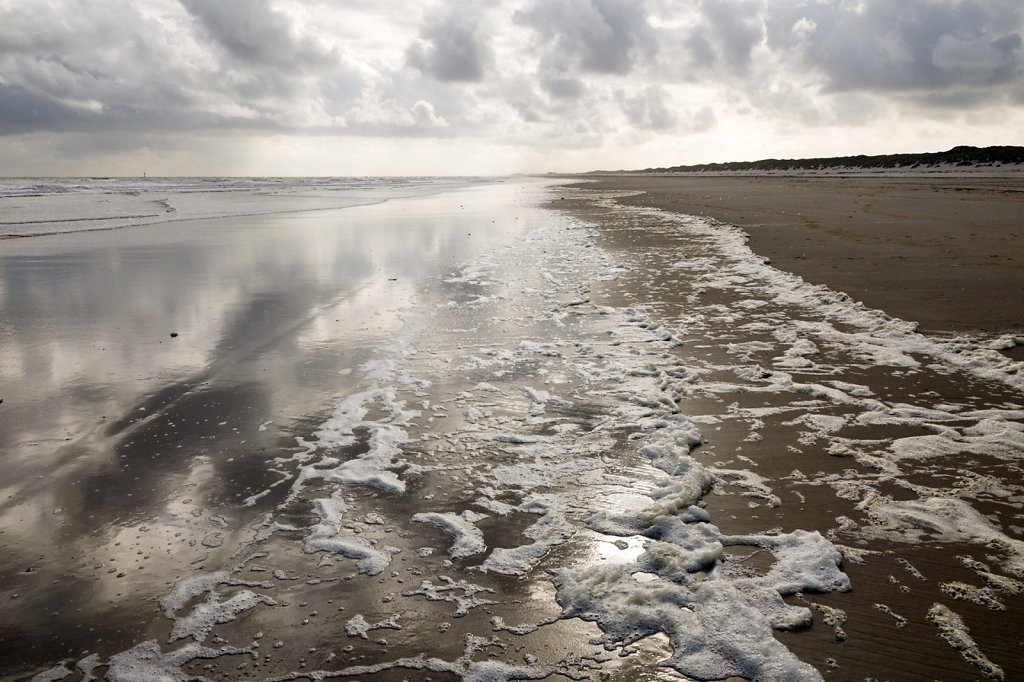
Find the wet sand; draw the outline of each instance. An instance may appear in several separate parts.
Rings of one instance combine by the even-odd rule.
[[[776,632],[776,637],[830,679],[952,680],[1017,679],[1024,674],[1019,635],[1024,618],[1023,582],[1003,590],[978,578],[1000,561],[995,542],[987,547],[944,534],[939,516],[919,516],[920,537],[890,515],[873,513],[872,499],[891,499],[911,504],[934,498],[968,499],[1014,537],[1020,536],[1016,503],[1000,504],[997,496],[971,491],[969,480],[985,479],[1021,491],[1017,463],[1021,445],[1011,439],[987,456],[964,443],[951,443],[948,452],[924,450],[903,460],[893,453],[942,427],[884,410],[891,418],[875,420],[871,400],[889,406],[952,404],[965,411],[1010,407],[1009,420],[1019,419],[1022,394],[1018,389],[935,366],[901,366],[899,359],[858,357],[857,343],[830,343],[807,327],[793,335],[782,329],[805,318],[808,310],[783,304],[781,316],[760,302],[779,293],[725,267],[721,274],[698,262],[708,254],[700,236],[654,214],[625,215],[611,207],[670,202],[666,188],[652,200],[615,198],[617,189],[647,187],[639,180],[601,182],[611,190],[604,201],[585,184],[580,195],[566,191],[553,205],[597,226],[599,246],[635,269],[596,290],[594,298],[610,305],[642,304],[679,339],[671,355],[701,377],[679,393],[678,409],[699,423],[705,440],[693,455],[726,483],[705,499],[713,522],[725,531],[743,536],[773,524],[780,530],[817,530],[841,547],[852,590],[816,595],[813,590],[786,603],[809,605],[816,611],[811,628]],[[928,614],[935,604],[947,605],[962,616],[978,646],[1003,666],[1000,675],[985,675],[942,640]],[[834,380],[868,389],[863,406],[818,395],[808,385],[831,385]],[[804,385],[761,391],[735,379],[742,366],[757,368],[753,382],[771,384],[780,372]],[[790,343],[796,348],[802,339],[815,339],[804,366],[778,354]],[[970,599],[967,594],[987,587],[999,603]],[[722,186],[749,187],[750,179],[718,178]],[[973,420],[949,414],[950,424],[970,425]],[[946,421],[937,410],[929,418]]]
[[[503,199],[480,199],[481,190],[331,211],[208,219],[116,230],[79,232],[6,241],[0,255],[0,461],[4,471],[0,492],[0,679],[25,679],[56,661],[87,650],[109,654],[167,632],[155,602],[178,577],[232,565],[231,554],[278,497],[245,500],[261,492],[286,490],[272,458],[293,454],[297,434],[308,438],[339,400],[353,391],[353,371],[378,357],[405,324],[404,315],[421,288],[480,251],[523,231],[529,216],[516,210],[508,188],[494,189]]]
[[[1024,177],[911,177],[664,176],[617,175],[593,178],[587,185],[596,189],[622,190],[643,193],[619,200],[625,205],[644,206],[709,217],[741,227],[750,234],[750,247],[779,268],[845,293],[902,319],[917,321],[924,332],[1024,333]]]
[[[9,487],[0,503],[0,640],[0,677],[87,680],[90,668],[111,680],[150,678],[293,679],[539,679],[678,680],[691,678],[973,680],[989,658],[1007,680],[1024,676],[1018,641],[1024,605],[1024,543],[1020,522],[1021,378],[978,348],[942,344],[763,264],[731,229],[662,212],[623,207],[589,190],[556,189],[545,211],[535,205],[550,195],[514,185],[316,215],[220,221],[162,240],[148,231],[24,243],[0,267],[8,288],[34,294],[3,349],[4,366],[36,368],[0,410]],[[938,603],[961,617],[982,657],[969,660],[946,642],[929,614]]]

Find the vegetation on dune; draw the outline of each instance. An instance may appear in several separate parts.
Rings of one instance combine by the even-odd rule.
[[[1024,164],[1024,146],[993,146],[982,148],[970,146],[957,146],[947,151],[931,153],[877,155],[873,156],[862,155],[841,157],[794,159],[765,159],[761,160],[702,164],[649,169],[629,172],[703,172],[813,170],[840,169],[879,169],[912,168],[946,165],[958,166]]]

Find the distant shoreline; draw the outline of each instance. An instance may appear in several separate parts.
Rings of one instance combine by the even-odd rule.
[[[787,172],[876,172],[916,170],[923,173],[986,168],[994,171],[1009,168],[1017,172],[1024,168],[1024,146],[993,146],[981,148],[970,146],[958,146],[943,152],[843,156],[793,159],[767,159],[672,166],[629,171],[593,171],[593,174],[680,173],[772,173],[780,171]]]
[[[1012,164],[1000,166],[932,166],[921,168],[902,168],[870,169],[839,167],[824,169],[783,169],[680,171],[595,171],[584,173],[551,174],[547,177],[590,178],[641,177],[812,177],[839,178],[845,177],[860,178],[925,178],[936,177],[949,178],[964,177],[975,178],[992,177],[996,178],[1024,176],[1024,164]]]

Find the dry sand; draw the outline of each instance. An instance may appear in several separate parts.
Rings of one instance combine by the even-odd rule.
[[[644,192],[620,199],[621,203],[707,216],[739,226],[749,233],[753,251],[770,258],[776,267],[849,294],[867,304],[901,318],[919,322],[923,332],[1024,332],[1024,177],[930,177],[655,176],[619,175],[593,178],[590,188]]]

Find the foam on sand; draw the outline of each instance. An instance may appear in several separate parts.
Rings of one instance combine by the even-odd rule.
[[[321,522],[313,526],[304,543],[304,551],[311,553],[324,551],[356,559],[359,570],[370,575],[377,575],[390,565],[392,556],[400,551],[398,548],[386,545],[375,548],[370,541],[360,537],[343,535],[341,515],[346,507],[339,499],[334,498],[314,500],[314,510]]]
[[[259,655],[254,645],[248,648],[241,648],[226,646],[215,648],[206,647],[193,643],[188,644],[178,649],[164,653],[155,640],[149,640],[123,652],[111,656],[107,663],[108,667],[105,677],[109,682],[138,682],[142,680],[156,680],[174,682],[190,680],[192,676],[181,669],[182,666],[197,659],[213,659],[227,655],[250,654],[255,660]]]
[[[988,659],[981,651],[974,640],[970,637],[969,630],[964,624],[960,616],[943,604],[935,603],[928,613],[928,619],[938,627],[938,635],[952,647],[960,652],[964,659],[975,665],[986,678],[1004,680],[1003,670]]]
[[[479,521],[485,519],[487,515],[475,513],[469,509],[460,514],[452,513],[443,514],[439,513],[418,513],[412,516],[411,520],[415,522],[432,524],[454,536],[455,541],[450,550],[450,555],[455,559],[465,558],[484,552],[486,548],[482,533],[474,524]]]
[[[421,595],[429,601],[439,601],[455,603],[456,609],[453,615],[457,618],[465,616],[472,608],[498,603],[493,600],[475,596],[480,593],[493,593],[493,590],[464,580],[455,580],[447,576],[441,575],[440,579],[443,584],[435,585],[431,580],[423,580],[417,589],[402,593],[406,596],[412,596]]]
[[[173,642],[190,636],[197,642],[203,642],[215,625],[233,621],[236,617],[260,604],[274,606],[278,603],[267,596],[254,593],[248,590],[241,590],[222,602],[216,593],[211,592],[206,602],[199,604],[186,616],[176,620],[168,641]]]
[[[820,680],[820,675],[813,667],[800,661],[772,636],[771,628],[757,609],[751,605],[735,586],[723,581],[708,580],[691,587],[659,576],[641,581],[629,566],[597,566],[571,572],[560,572],[555,579],[565,617],[577,617],[597,623],[605,633],[600,642],[611,647],[625,647],[658,632],[667,634],[675,653],[665,662],[686,675],[705,680],[721,679],[732,676],[763,680]]]
[[[363,639],[368,639],[368,633],[376,630],[387,629],[400,630],[402,629],[398,622],[401,614],[393,614],[386,619],[373,624],[368,623],[362,614],[358,614],[345,622],[345,632],[350,637],[359,637]]]
[[[780,597],[807,591],[849,591],[850,581],[840,569],[841,554],[817,532],[798,531],[778,535],[727,536],[708,521],[708,515],[695,505],[713,484],[712,476],[691,458],[678,452],[678,436],[668,429],[668,436],[657,437],[656,442],[672,444],[673,454],[670,470],[679,480],[655,492],[653,504],[637,512],[617,515],[597,513],[589,521],[596,531],[624,536],[639,535],[650,538],[643,553],[632,563],[557,570],[555,582],[565,617],[578,617],[596,622],[605,633],[605,646],[624,647],[660,631],[668,636],[675,653],[667,662],[683,674],[699,679],[719,679],[731,676],[769,680],[820,680],[816,669],[798,660],[772,637],[772,628],[793,629],[810,624],[810,610],[785,604]],[[776,559],[768,573],[755,577],[734,576],[725,556],[725,547],[754,546],[771,552]]]
[[[861,502],[859,507],[876,519],[879,529],[891,529],[898,533],[915,538],[920,538],[926,534],[946,542],[964,542],[999,548],[1004,552],[1003,566],[1018,576],[1024,576],[1024,542],[1010,537],[993,526],[991,522],[962,499],[947,497],[930,497],[914,500],[897,501],[887,497],[874,495]]]
[[[525,530],[522,534],[534,542],[511,548],[495,548],[481,566],[481,570],[510,575],[523,575],[532,569],[553,547],[566,541],[575,534],[576,529],[565,517],[564,513],[548,500],[533,495],[529,500],[520,505],[519,510],[541,515],[540,519]]]

